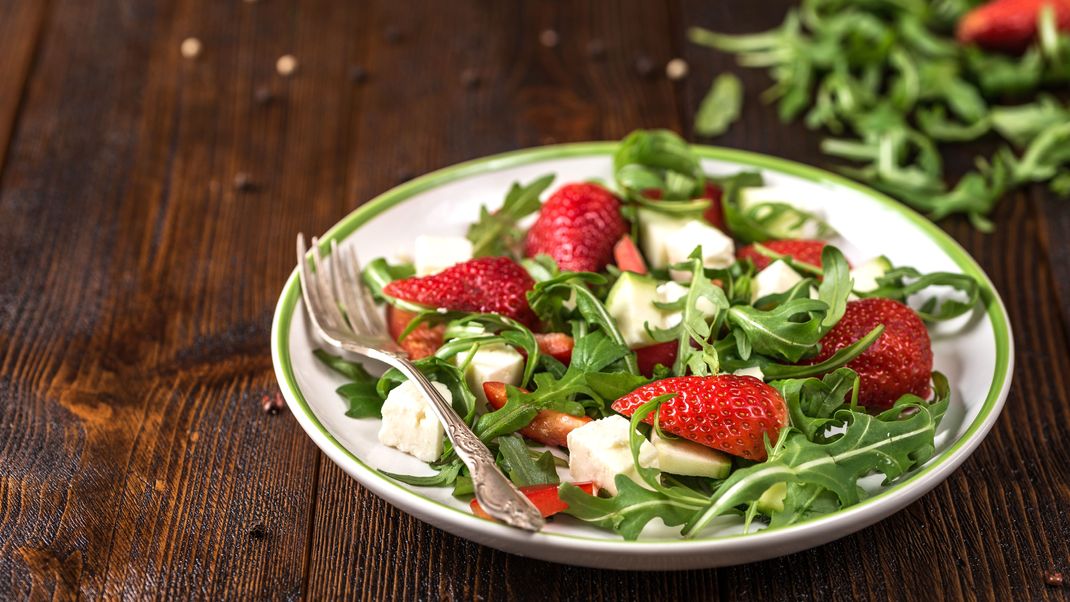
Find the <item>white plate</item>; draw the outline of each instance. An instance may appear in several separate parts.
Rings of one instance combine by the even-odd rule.
[[[344,416],[344,404],[333,391],[343,380],[316,361],[311,352],[317,346],[307,327],[295,272],[286,282],[273,321],[272,350],[277,377],[292,412],[309,436],[332,460],[371,491],[413,516],[457,535],[507,552],[563,563],[615,569],[671,570],[732,565],[775,557],[829,542],[879,521],[919,498],[948,476],[972,452],[989,431],[1006,398],[1013,366],[1012,337],[1004,307],[988,278],[963,249],[930,222],[892,200],[836,175],[788,161],[730,149],[695,147],[709,173],[733,173],[744,169],[761,170],[768,184],[784,187],[825,208],[831,224],[844,238],[836,242],[854,262],[884,253],[897,265],[912,265],[923,271],[957,271],[975,276],[983,286],[981,307],[971,315],[938,326],[932,331],[936,368],[948,375],[953,391],[952,404],[937,433],[937,453],[928,464],[894,487],[881,489],[879,477],[864,481],[873,496],[848,509],[783,529],[741,534],[739,520],[729,516],[694,539],[684,540],[663,525],[652,524],[636,542],[625,542],[615,534],[560,516],[541,533],[531,534],[477,518],[445,488],[414,488],[386,478],[374,469],[409,474],[432,474],[427,465],[377,442],[378,419],[353,420]],[[322,238],[355,245],[363,258],[409,254],[414,238],[421,233],[460,234],[476,219],[480,205],[498,206],[512,181],[529,181],[545,173],[557,173],[555,184],[595,178],[612,179],[610,158],[616,143],[583,143],[518,151],[469,162],[423,176],[385,193],[347,216]]]

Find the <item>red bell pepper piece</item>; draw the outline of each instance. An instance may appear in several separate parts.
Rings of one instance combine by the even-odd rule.
[[[518,488],[531,501],[545,518],[567,509],[568,505],[559,497],[557,484],[546,484]],[[489,520],[493,520],[481,507],[477,500],[473,499],[470,504],[472,511],[475,515]],[[588,494],[593,495],[594,484],[590,482],[572,483]]]

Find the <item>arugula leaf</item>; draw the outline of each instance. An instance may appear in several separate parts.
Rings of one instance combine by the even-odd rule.
[[[850,275],[850,267],[843,255],[837,248],[827,244],[822,251],[823,278],[818,288],[818,299],[822,301],[827,305],[828,309],[821,322],[822,334],[827,333],[844,315],[848,298],[852,294],[853,280]]]
[[[516,226],[519,220],[539,210],[540,206],[539,196],[552,184],[555,175],[547,174],[525,185],[514,181],[501,207],[492,213],[485,206],[481,207],[479,220],[469,227],[467,237],[473,244],[473,257],[498,255],[519,256],[518,249],[524,235]]]
[[[627,540],[636,540],[646,524],[655,518],[660,518],[665,524],[672,526],[684,524],[696,511],[695,506],[668,497],[661,493],[643,488],[625,475],[616,475],[615,482],[618,494],[610,498],[602,498],[588,494],[571,483],[563,483],[558,489],[560,498],[569,506],[564,513],[613,531]]]
[[[746,243],[767,241],[773,239],[798,237],[799,233],[810,224],[816,227],[816,236],[824,239],[836,233],[825,221],[812,213],[786,202],[760,202],[742,203],[741,191],[745,188],[763,185],[763,178],[757,172],[742,172],[733,176],[725,178],[710,177],[723,189],[722,202],[726,223],[733,236]]]
[[[781,510],[772,512],[770,517],[769,528],[777,528],[791,525],[811,517],[836,512],[840,507],[839,501],[834,493],[824,488],[814,485],[793,482],[786,484],[784,496],[781,501]]]
[[[780,392],[787,405],[792,426],[802,432],[809,441],[818,440],[818,436],[829,426],[838,423],[834,417],[837,411],[844,407],[846,395],[853,393],[850,405],[856,404],[860,380],[856,372],[847,368],[841,368],[826,375],[821,379],[813,378],[777,380],[768,383]]]
[[[628,199],[642,198],[652,190],[658,190],[661,200],[689,200],[700,196],[705,182],[705,177],[698,159],[692,152],[689,145],[677,134],[668,130],[635,130],[621,142],[614,156],[613,161],[616,183]]]
[[[452,485],[457,479],[463,466],[462,462],[458,458],[439,468],[439,472],[435,475],[427,476],[417,476],[398,474],[380,470],[379,472],[384,475],[406,484],[423,487],[442,487]]]
[[[537,460],[533,460],[528,453],[528,449],[522,438],[517,435],[498,437],[498,462],[513,483],[519,487],[544,484],[555,484],[560,482],[556,469],[553,455],[548,451],[543,453]]]
[[[339,387],[335,390],[348,403],[347,417],[354,418],[381,418],[381,412],[384,398],[380,397],[377,391],[375,379],[369,381],[348,383]]]
[[[652,331],[653,338],[658,341],[677,340],[677,355],[671,371],[675,375],[685,375],[688,371],[695,375],[711,375],[720,371],[719,355],[712,343],[716,336],[724,319],[724,313],[729,307],[729,302],[723,290],[712,283],[703,266],[701,246],[693,251],[687,262],[673,266],[674,270],[689,271],[691,275],[686,294],[680,299],[672,303],[654,303],[660,309],[681,311],[681,321],[670,329]]]
[[[411,277],[415,274],[414,267],[410,264],[396,265],[392,266],[382,258],[377,258],[366,266],[362,275],[364,283],[374,299],[381,302],[386,301],[409,311],[420,312],[423,308],[414,304],[394,299],[383,294],[382,290],[386,285],[395,280]]]
[[[475,432],[486,442],[521,429],[528,425],[540,409],[549,409],[582,416],[585,405],[571,400],[574,396],[585,395],[593,401],[588,405],[600,415],[604,414],[605,402],[613,400],[647,381],[644,378],[627,372],[614,371],[622,358],[632,354],[627,348],[611,340],[605,332],[598,330],[578,339],[573,350],[572,360],[566,371],[558,378],[547,372],[537,373],[533,379],[535,386],[533,391],[525,393],[514,387],[507,387],[507,403],[499,409],[482,415],[476,423]],[[603,396],[611,392],[612,397]]]
[[[748,359],[749,347],[761,354],[795,362],[816,349],[817,344],[824,332],[822,324],[829,307],[824,301],[808,299],[795,299],[767,311],[744,305],[732,306],[727,313],[727,322],[739,332],[736,339],[741,358]]]
[[[717,517],[731,511],[738,505],[752,503],[772,485],[786,481],[806,484],[829,490],[837,499],[839,508],[859,502],[858,479],[875,470],[885,475],[885,484],[892,483],[933,456],[935,429],[948,405],[948,390],[941,374],[933,373],[939,399],[931,404],[909,395],[903,397],[891,411],[874,416],[852,410],[838,410],[833,417],[845,425],[843,434],[829,443],[811,442],[801,431],[789,429],[781,434],[781,439],[767,461],[735,472],[719,486],[706,508],[690,518],[682,532],[692,538]],[[910,408],[916,412],[903,418],[904,410]]]
[[[360,382],[377,380],[369,374],[362,364],[350,361],[338,356],[333,355],[321,349],[315,349],[313,352],[314,356],[328,367],[351,380]]]
[[[980,293],[980,286],[976,279],[969,275],[944,272],[938,272],[923,274],[911,267],[898,267],[877,278],[878,288],[862,295],[866,297],[883,297],[905,302],[913,295],[934,286],[945,286],[964,294],[965,299],[931,297],[922,303],[916,311],[921,318],[928,321],[939,321],[952,319],[973,310],[977,303]]]
[[[1045,131],[1057,126],[1070,122],[1070,111],[1064,108],[1052,96],[1042,95],[1035,102],[1016,106],[994,107],[989,117],[993,128],[1003,137],[1019,148],[1023,148]]]
[[[359,363],[349,361],[339,356],[335,356],[320,349],[316,349],[312,352],[316,358],[333,370],[353,381],[339,387],[336,391],[346,402],[348,406],[346,413],[348,417],[357,418],[381,417],[381,409],[385,398],[378,393],[377,386],[378,378],[374,377]]]
[[[716,136],[725,132],[732,123],[738,119],[742,107],[743,95],[742,83],[737,76],[731,73],[723,73],[715,79],[709,91],[700,104],[694,120],[694,129],[697,134],[704,136]]]
[[[529,305],[538,316],[556,324],[561,321],[560,315],[565,303],[570,299],[574,299],[576,309],[589,324],[595,325],[617,346],[627,349],[627,345],[614,319],[610,315],[602,302],[590,289],[587,285],[605,284],[605,278],[597,274],[577,272],[566,272],[555,278],[537,283],[528,294]],[[639,374],[635,354],[626,351],[622,358],[626,371],[634,375]],[[573,350],[573,363],[576,363],[576,350]]]
[[[841,348],[826,360],[815,364],[792,364],[788,365],[769,363],[760,366],[767,379],[794,378],[801,378],[821,375],[842,367],[859,356],[880,337],[884,329],[884,325],[879,325],[863,337],[848,346]]]

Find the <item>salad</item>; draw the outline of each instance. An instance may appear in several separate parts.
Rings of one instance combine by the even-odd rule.
[[[495,455],[502,470],[547,517],[562,513],[633,539],[655,518],[691,538],[725,515],[742,516],[745,529],[783,527],[856,504],[867,495],[858,480],[882,474],[885,486],[897,482],[933,456],[935,431],[950,402],[948,381],[936,371],[926,324],[971,312],[980,292],[976,280],[957,273],[923,273],[880,257],[849,261],[834,244],[838,236],[815,203],[764,183],[761,173],[707,174],[687,143],[669,131],[636,131],[623,140],[613,158],[614,180],[555,184],[553,174],[511,186],[498,210],[483,209],[464,237],[420,236],[408,261],[373,260],[364,270],[364,282],[385,309],[391,334]],[[379,441],[430,464],[432,476],[385,474],[413,486],[452,488],[453,495],[471,502],[472,513],[489,519],[474,499],[472,482],[418,388],[394,369],[377,378],[357,364],[317,349],[316,356],[350,381],[337,389],[353,419],[380,419]]]

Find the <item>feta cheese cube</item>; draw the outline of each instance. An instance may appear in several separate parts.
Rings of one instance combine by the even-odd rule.
[[[716,228],[704,222],[697,220],[690,220],[674,235],[667,245],[669,264],[685,262],[696,248],[701,246],[703,266],[709,268],[725,268],[735,262],[735,250],[733,240]],[[684,281],[690,280],[691,272],[681,272],[673,271],[673,280]]]
[[[656,431],[652,431],[650,441],[657,451],[658,455],[658,465],[661,470],[672,474],[718,478],[725,478],[731,470],[732,463],[729,457],[718,451],[685,439],[665,439],[660,437]]]
[[[519,385],[523,374],[525,360],[523,356],[514,348],[504,344],[496,344],[482,347],[475,352],[465,370],[465,377],[468,387],[486,407],[487,400],[482,387],[484,382],[501,382],[515,386]],[[455,361],[459,365],[468,359],[468,353],[461,353],[454,357]]]
[[[391,390],[382,407],[382,424],[378,433],[378,438],[381,443],[409,454],[425,462],[432,462],[442,455],[444,430],[418,385],[411,381],[407,381]],[[444,384],[432,382],[435,387],[448,403],[452,402],[452,396],[449,390]]]
[[[721,268],[729,266],[735,261],[733,240],[719,230],[703,221],[694,219],[679,219],[649,210],[639,210],[640,240],[643,252],[651,266],[656,269],[685,261],[698,246],[702,246],[703,266],[713,268]],[[690,277],[688,273],[674,273],[674,279],[683,281]]]
[[[570,432],[566,438],[570,456],[569,466],[572,479],[577,482],[591,481],[599,488],[613,495],[618,494],[614,479],[619,474],[626,475],[638,484],[649,488],[635,470],[629,446],[630,421],[622,416],[616,415],[590,422]],[[658,464],[658,452],[650,442],[644,441],[640,448],[639,461],[641,466],[657,468]]]
[[[414,246],[414,265],[416,276],[425,276],[437,273],[456,264],[473,259],[473,245],[467,238],[456,236],[439,236],[421,235],[416,238]]]
[[[764,373],[760,366],[752,366],[754,367],[743,368],[736,370],[733,374],[740,376],[752,376],[760,380],[764,380]]]
[[[804,279],[784,261],[777,260],[756,274],[752,291],[752,302],[768,295],[786,292]]]

